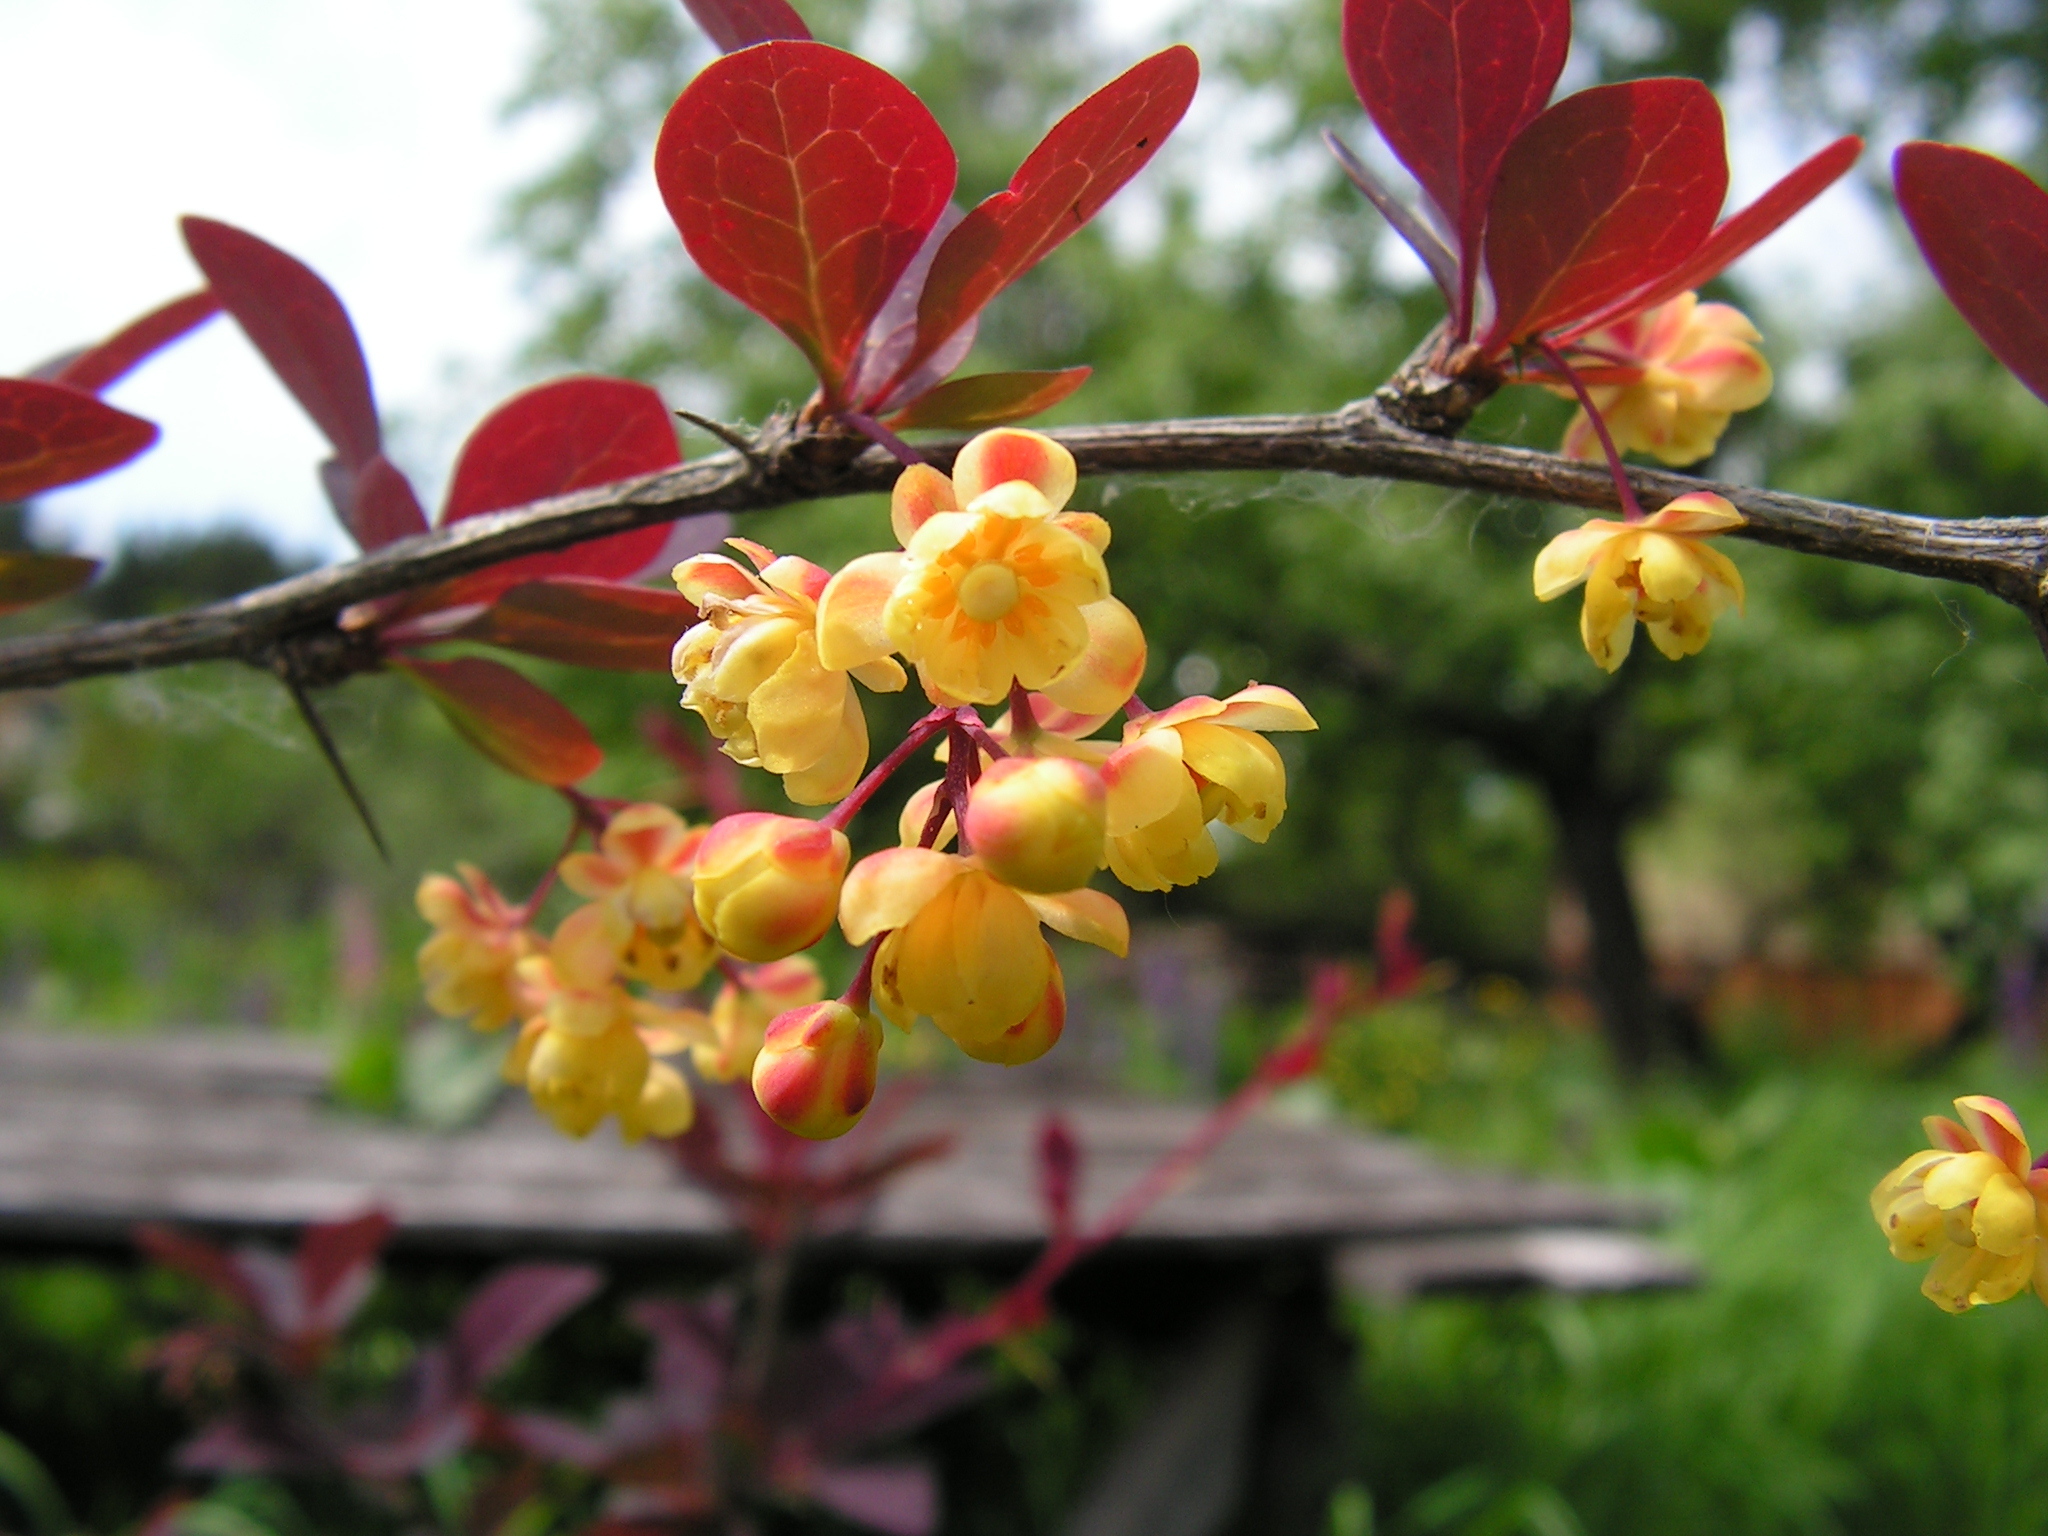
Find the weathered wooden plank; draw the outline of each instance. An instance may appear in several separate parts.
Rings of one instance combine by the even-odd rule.
[[[564,1141],[512,1095],[479,1127],[446,1134],[345,1115],[324,1104],[325,1060],[316,1048],[226,1035],[105,1037],[0,1031],[0,1240],[119,1240],[136,1220],[172,1220],[225,1228],[274,1228],[384,1204],[400,1218],[404,1240],[419,1247],[728,1247],[732,1233],[718,1204],[685,1182],[658,1148],[622,1146],[605,1130],[585,1142]],[[1596,1190],[1444,1168],[1393,1140],[1261,1118],[1244,1127],[1183,1187],[1151,1210],[1132,1235],[1154,1243],[1229,1247],[1350,1242],[1640,1224],[1655,1219],[1655,1209]],[[878,1255],[1015,1249],[1042,1238],[1032,1153],[1043,1114],[1055,1106],[1072,1121],[1085,1151],[1082,1211],[1100,1212],[1201,1121],[1199,1106],[1003,1090],[996,1071],[934,1085],[900,1117],[893,1138],[953,1132],[957,1152],[900,1177],[865,1214],[847,1240]]]

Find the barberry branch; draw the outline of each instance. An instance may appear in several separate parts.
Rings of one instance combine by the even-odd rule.
[[[374,645],[335,624],[350,605],[452,577],[501,561],[692,514],[721,510],[739,513],[836,496],[886,491],[901,468],[891,455],[854,437],[806,435],[788,423],[770,423],[749,458],[726,452],[668,471],[477,517],[224,601],[169,616],[86,626],[0,643],[0,690],[45,687],[97,675],[233,658],[268,667],[281,647],[307,659],[301,673],[328,682],[378,664]],[[1529,449],[1451,440],[1402,427],[1377,395],[1332,413],[1206,418],[1056,429],[1085,476],[1160,475],[1222,471],[1287,471],[1413,482],[1604,510],[1618,509],[1620,496],[1604,468]],[[2048,565],[2048,518],[1941,519],[1862,507],[1634,467],[1627,480],[1645,506],[1660,506],[1686,492],[1709,490],[1726,497],[1749,521],[1737,535],[1796,551],[1974,585],[2015,605],[2042,626]],[[920,443],[919,450],[936,467],[948,468],[964,437]]]

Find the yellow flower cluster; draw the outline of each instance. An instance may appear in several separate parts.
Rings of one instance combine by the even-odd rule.
[[[808,959],[749,969],[732,964],[710,1012],[633,994],[632,981],[672,994],[699,986],[721,955],[699,911],[697,870],[712,829],[688,824],[664,805],[631,803],[612,812],[593,852],[568,853],[557,866],[561,883],[586,901],[567,914],[547,941],[531,927],[531,912],[508,904],[481,872],[463,866],[461,882],[430,874],[420,885],[416,904],[435,931],[420,950],[419,964],[430,1006],[488,1032],[522,1021],[503,1068],[508,1080],[527,1088],[536,1106],[565,1134],[585,1136],[610,1114],[625,1140],[680,1134],[694,1119],[694,1097],[678,1068],[661,1057],[689,1052],[700,1076],[725,1082],[748,1074],[774,1012],[823,996],[823,982]]]
[[[698,828],[651,804],[614,810],[594,852],[567,855],[559,876],[587,904],[565,918],[546,947],[478,874],[466,889],[436,876],[422,890],[421,909],[438,928],[420,958],[437,1006],[473,1012],[482,1027],[526,1020],[506,1069],[561,1128],[579,1136],[612,1113],[626,1135],[678,1133],[691,1116],[688,1084],[659,1056],[688,1050],[698,1074],[714,1081],[746,1077],[775,1121],[807,1137],[842,1134],[873,1096],[884,1018],[905,1029],[926,1017],[973,1059],[1014,1065],[1043,1055],[1065,1026],[1066,985],[1044,929],[1124,955],[1130,930],[1122,905],[1089,883],[1105,868],[1133,890],[1161,891],[1203,878],[1218,865],[1214,822],[1263,843],[1286,810],[1286,768],[1265,734],[1315,729],[1307,710],[1286,690],[1254,684],[1227,698],[1192,697],[1155,712],[1134,698],[1148,655],[1139,621],[1110,592],[1107,521],[1066,507],[1077,483],[1072,455],[1042,434],[998,429],[968,442],[948,474],[913,464],[891,494],[897,548],[857,558],[836,573],[744,540],[732,541],[753,567],[716,554],[677,565],[674,579],[701,615],[674,647],[674,677],[729,757],[779,774],[793,802],[840,805],[819,819],[746,811]],[[855,862],[843,827],[885,779],[929,743],[947,775],[911,795],[898,846]],[[853,684],[900,690],[914,670],[935,709],[868,779],[869,732]],[[836,922],[850,943],[868,948],[846,995],[827,1001],[815,967],[800,956]],[[698,985],[717,963],[727,980],[708,1010],[631,995],[628,981],[676,994]],[[1005,704],[1011,709],[990,723],[978,707]],[[1121,712],[1120,737],[1095,735]]]

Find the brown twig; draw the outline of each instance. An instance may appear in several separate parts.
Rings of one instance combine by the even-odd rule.
[[[669,471],[474,518],[229,600],[165,617],[87,626],[0,643],[0,690],[49,686],[89,676],[217,659],[259,662],[279,644],[328,644],[339,636],[334,618],[352,604],[435,582],[507,559],[700,512],[746,512],[806,500],[888,489],[900,467],[883,451],[838,437],[764,432],[755,463],[727,452]],[[1532,450],[1451,440],[1402,427],[1378,396],[1330,414],[1193,419],[1055,430],[1086,475],[1171,474],[1216,471],[1296,471],[1416,482],[1605,510],[1618,507],[1617,491],[1603,468]],[[1972,584],[2038,616],[2044,607],[2043,573],[2048,570],[2048,519],[1945,519],[1914,516],[1637,468],[1628,477],[1645,505],[1658,506],[1688,491],[1711,490],[1726,497],[1749,520],[1740,535],[1795,551]],[[948,468],[964,438],[920,444],[930,463]]]

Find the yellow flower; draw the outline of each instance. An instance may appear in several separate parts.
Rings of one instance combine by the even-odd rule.
[[[1689,291],[1653,309],[1584,336],[1573,343],[1574,361],[1620,452],[1642,451],[1673,467],[1693,464],[1712,453],[1734,413],[1761,405],[1772,391],[1772,371],[1755,344],[1762,338],[1743,312],[1723,303],[1702,303]],[[1600,460],[1602,449],[1583,407],[1567,426],[1562,451],[1570,458]],[[1549,384],[1553,393],[1574,396],[1568,385]]]
[[[1021,1040],[1043,1038],[1042,1050],[1057,1036],[1043,1027],[1049,1010],[1064,1018],[1064,993],[1056,960],[1040,932],[1040,923],[1121,956],[1128,952],[1128,919],[1114,898],[1085,888],[1050,895],[1017,891],[993,878],[976,858],[902,846],[874,854],[853,867],[841,892],[840,923],[849,941],[858,945],[886,932],[873,967],[873,1004],[884,1016],[905,1029],[923,1014],[970,1054],[998,1059]]]
[[[468,1016],[472,1027],[485,1032],[500,1029],[520,1011],[514,989],[514,968],[521,959],[536,952],[540,942],[480,868],[459,863],[460,881],[432,873],[422,880],[416,892],[416,909],[437,930],[418,950],[417,962],[429,1006],[446,1017]]]
[[[2048,1169],[2033,1168],[2025,1135],[2011,1109],[1996,1098],[1972,1096],[1955,1100],[1962,1123],[1935,1115],[1923,1122],[1933,1148],[1907,1158],[1878,1184],[1871,1196],[1872,1210],[1896,1257],[1911,1262],[1935,1259],[1921,1292],[1945,1310],[1956,1312],[2009,1299],[2029,1285],[2048,1303],[2048,1266],[2041,1266],[2042,1238],[2048,1231]]]
[[[662,1008],[630,996],[618,982],[611,919],[602,907],[590,904],[571,913],[558,928],[547,953],[521,960],[517,976],[531,1014],[503,1067],[507,1079],[526,1086],[537,1108],[568,1136],[584,1137],[608,1114],[618,1115],[622,1137],[630,1142],[646,1134],[673,1135],[688,1127],[695,1110],[686,1084],[672,1067],[651,1061],[655,1054],[671,1054],[709,1039],[704,1015],[695,1010]]]
[[[916,667],[927,693],[938,703],[998,703],[1019,683],[1076,710],[1110,712],[1130,696],[1143,672],[1146,646],[1134,616],[1112,596],[1102,554],[1111,539],[1107,523],[1095,514],[1062,511],[1077,482],[1074,461],[1065,448],[1039,433],[1003,428],[971,439],[956,460],[952,478],[921,464],[905,469],[892,494],[892,524],[904,549],[856,559],[834,577],[819,601],[819,655],[826,665],[852,667],[898,652]]]
[[[711,1041],[693,1047],[692,1061],[700,1075],[714,1082],[731,1082],[750,1075],[769,1023],[780,1013],[823,999],[824,983],[815,964],[807,957],[799,955],[745,969],[738,981],[727,979],[708,1015]]]
[[[1639,524],[1597,519],[1556,537],[1538,555],[1534,569],[1535,596],[1548,602],[1584,582],[1587,587],[1581,619],[1582,642],[1594,661],[1609,673],[1618,670],[1630,651],[1636,620],[1643,622],[1657,648],[1671,660],[1699,652],[1709,639],[1714,618],[1732,604],[1740,609],[1745,598],[1742,578],[1731,561],[1703,540],[1745,524],[1742,516],[1724,497],[1699,491],[1680,496]]]
[[[1223,700],[1195,695],[1165,709],[1127,722],[1122,744],[1107,754],[1100,769],[1107,788],[1107,861],[1117,878],[1135,890],[1162,890],[1193,883],[1214,871],[1219,856],[1208,823],[1219,819],[1255,842],[1264,843],[1285,812],[1287,776],[1279,754],[1259,732],[1316,730],[1316,722],[1291,693],[1275,686],[1253,684]]]
[[[597,852],[568,854],[560,863],[561,880],[575,893],[600,903],[616,931],[621,969],[632,978],[669,990],[683,990],[699,984],[716,956],[716,945],[694,912],[692,872],[698,849],[710,828],[689,826],[673,811],[656,803],[629,804],[614,814],[601,835]]]
[[[749,540],[728,540],[752,559],[760,574],[752,574],[728,557],[706,554],[680,562],[673,571],[676,587],[700,609],[701,621],[683,634],[673,653],[673,675],[685,688],[683,705],[699,714],[733,760],[783,775],[785,792],[798,804],[824,804],[842,797],[855,784],[868,758],[868,727],[847,673],[879,692],[899,690],[907,680],[901,666],[883,654],[850,668],[828,666],[819,659],[816,605],[831,576],[820,567],[794,556],[781,556]]]

